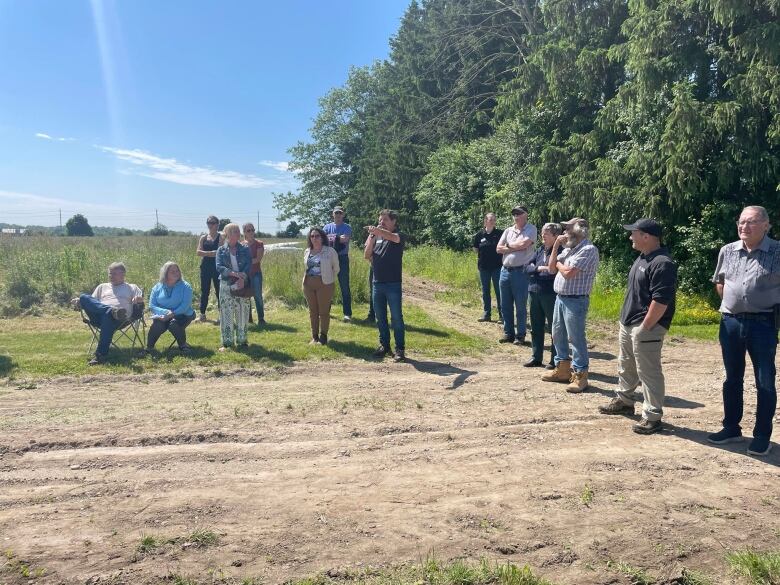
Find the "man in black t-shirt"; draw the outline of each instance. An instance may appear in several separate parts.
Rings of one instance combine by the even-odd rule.
[[[661,351],[664,338],[669,329],[675,310],[675,299],[677,284],[677,267],[666,248],[661,246],[662,228],[654,219],[641,219],[632,224],[623,227],[631,233],[633,248],[640,252],[629,273],[627,289],[620,317],[619,389],[610,404],[598,408],[602,414],[634,414],[634,402],[640,400],[634,394],[634,390],[641,385],[643,405],[641,421],[633,426],[633,430],[640,434],[652,434],[662,429],[661,422],[665,392],[665,384],[661,363]]]
[[[473,237],[472,246],[477,253],[478,260],[477,264],[481,282],[483,303],[483,315],[477,320],[481,322],[491,321],[491,299],[490,286],[492,281],[495,293],[498,312],[498,321],[502,323],[499,283],[502,264],[502,255],[496,252],[496,247],[503,232],[495,229],[496,223],[496,215],[491,212],[484,216],[484,228]]]
[[[390,329],[388,324],[387,313],[389,307],[396,347],[394,358],[396,362],[405,361],[405,329],[402,311],[402,262],[405,236],[398,231],[398,213],[392,210],[385,209],[380,212],[378,225],[365,227],[369,234],[365,244],[364,258],[371,261],[373,274],[372,298],[379,334],[379,346],[373,356],[381,358],[390,353]]]

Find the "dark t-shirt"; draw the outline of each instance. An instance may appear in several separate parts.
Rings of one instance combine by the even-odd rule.
[[[396,232],[400,237],[400,242],[396,243],[381,238],[377,238],[374,245],[372,258],[373,282],[380,283],[394,283],[402,281],[402,262],[403,252],[406,236],[402,233]]]
[[[503,232],[494,228],[489,234],[484,229],[479,231],[473,238],[472,247],[478,249],[478,269],[483,270],[493,270],[502,267],[502,255],[496,252],[496,248]]]
[[[640,324],[646,315],[652,300],[668,306],[658,323],[666,329],[670,327],[675,310],[675,301],[677,282],[677,267],[666,248],[661,248],[647,255],[641,254],[635,261],[629,273],[628,286],[619,321],[625,325],[633,325]]]

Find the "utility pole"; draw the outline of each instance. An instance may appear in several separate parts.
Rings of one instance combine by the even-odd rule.
[[[159,222],[158,211],[159,210],[155,209],[156,221],[156,228],[159,228]]]
[[[259,209],[257,212],[257,221],[256,230],[259,231],[260,231],[260,218]]]
[[[59,210],[59,227],[60,235],[62,232],[62,218],[61,207]]]

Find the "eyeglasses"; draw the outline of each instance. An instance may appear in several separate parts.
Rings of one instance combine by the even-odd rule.
[[[748,226],[752,227],[759,224],[763,223],[763,220],[740,220],[735,223],[739,227],[744,227]]]

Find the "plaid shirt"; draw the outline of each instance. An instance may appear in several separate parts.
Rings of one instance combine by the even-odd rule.
[[[748,253],[741,240],[721,247],[716,268],[712,281],[724,285],[723,298],[720,307],[721,313],[755,313],[772,311],[774,305],[780,304],[780,242],[765,236],[758,248]]]
[[[599,262],[599,256],[598,249],[586,238],[573,248],[565,248],[558,256],[558,261],[568,267],[575,267],[580,270],[573,277],[568,279],[564,278],[560,271],[556,275],[554,283],[554,291],[560,295],[589,295],[593,286]]]

